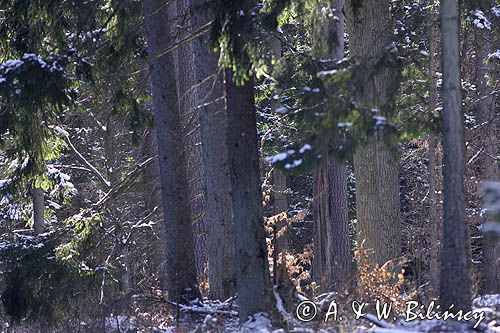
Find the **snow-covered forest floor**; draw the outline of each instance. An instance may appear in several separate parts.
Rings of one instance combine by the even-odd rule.
[[[189,306],[182,305],[177,307],[178,311],[174,317],[154,317],[155,324],[143,318],[151,318],[151,314],[141,314],[137,316],[118,315],[104,318],[103,323],[95,324],[82,323],[78,332],[102,332],[111,333],[116,332],[125,333],[144,332],[167,333],[227,333],[231,332],[254,333],[284,333],[288,332],[305,333],[353,332],[360,333],[368,332],[379,333],[432,332],[500,332],[500,295],[486,295],[473,300],[473,312],[484,312],[484,318],[478,326],[474,319],[468,322],[464,321],[444,320],[415,320],[407,322],[402,317],[392,322],[377,319],[377,315],[368,312],[363,318],[357,320],[350,318],[342,323],[329,321],[324,323],[326,312],[324,300],[316,303],[319,312],[315,320],[306,323],[298,321],[294,314],[284,312],[282,306],[278,312],[283,316],[280,324],[273,324],[267,316],[259,314],[243,324],[239,324],[237,308],[233,299],[223,302],[214,301],[208,302],[196,302]],[[27,328],[13,327],[10,332],[34,332],[39,331]]]
[[[391,333],[420,332],[500,332],[500,295],[487,295],[474,299],[473,304],[473,311],[484,312],[485,318],[476,328],[474,319],[469,322],[460,322],[452,320],[415,320],[407,323],[404,319],[399,319],[392,323],[377,319],[376,315],[368,313],[362,320],[349,320],[339,325],[331,322],[324,323],[325,314],[324,303],[317,303],[320,312],[316,320],[306,323],[298,321],[294,315],[279,311],[283,317],[284,325],[272,325],[271,320],[262,315],[257,315],[242,325],[238,325],[237,313],[232,302],[226,303],[215,302],[204,304],[196,304],[192,306],[181,306],[180,315],[174,324],[164,325],[157,327],[142,327],[135,317],[118,316],[113,318],[107,318],[107,332],[166,332],[221,333],[225,332],[264,333],[277,333],[294,332],[298,333],[357,332]]]

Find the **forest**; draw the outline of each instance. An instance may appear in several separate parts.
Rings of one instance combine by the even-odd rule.
[[[0,333],[42,332],[317,333],[500,332],[500,0],[0,0]]]

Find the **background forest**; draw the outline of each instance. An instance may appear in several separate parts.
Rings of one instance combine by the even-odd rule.
[[[140,0],[0,0],[0,332],[496,332],[500,331],[500,176],[499,37],[500,5],[497,0]],[[482,311],[486,318],[480,325],[450,320],[404,321],[405,302],[412,300],[426,306],[434,299],[445,309]],[[309,300],[320,315],[309,323],[303,321],[297,304]],[[376,319],[376,299],[393,305],[394,320]],[[334,300],[344,321],[322,320]],[[366,302],[366,317],[356,318],[350,309],[353,301]]]

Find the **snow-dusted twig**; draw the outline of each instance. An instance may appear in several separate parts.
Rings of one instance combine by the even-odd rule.
[[[92,165],[76,148],[73,144],[70,139],[69,134],[65,133],[65,138],[67,143],[72,150],[81,161],[99,180],[105,187],[105,188],[109,188],[111,187],[111,183],[107,180],[105,178],[97,169],[97,168]]]
[[[210,307],[202,306],[188,305],[184,305],[179,303],[167,301],[167,303],[175,306],[180,308],[180,310],[186,312],[190,312],[206,314],[219,314],[233,316],[238,316],[238,312],[237,311],[229,310],[225,310],[215,309]]]

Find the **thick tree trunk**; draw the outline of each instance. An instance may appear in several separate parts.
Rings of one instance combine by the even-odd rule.
[[[206,34],[193,42],[194,63],[197,86],[197,106],[200,110],[200,121],[205,183],[205,220],[208,239],[208,256],[209,264],[208,271],[210,298],[224,300],[234,295],[236,288],[236,281],[234,267],[234,225],[232,217],[231,186],[226,142],[220,139],[227,136],[227,115],[225,111],[223,74],[218,68],[218,55],[211,52],[208,43],[210,37]],[[199,7],[206,1],[202,0],[192,0],[193,8],[192,24],[195,30],[205,25],[211,18],[204,9]]]
[[[314,266],[317,281],[324,291],[339,290],[346,289],[351,278],[352,259],[349,234],[347,198],[347,178],[345,165],[333,159],[324,161],[316,172],[314,192],[315,205],[314,206],[315,213]]]
[[[166,265],[168,278],[168,294],[170,299],[176,301],[184,301],[188,298],[199,296],[197,281],[192,224],[191,223],[183,137],[181,131],[181,122],[178,102],[173,54],[169,53],[160,56],[161,52],[172,44],[170,21],[172,17],[172,9],[161,0],[144,0],[144,11],[146,18],[146,27],[150,64],[156,132],[158,143],[160,178],[162,186],[165,229],[166,227],[167,255]]]
[[[374,250],[371,262],[381,265],[401,255],[401,232],[399,190],[399,178],[398,155],[395,147],[387,145],[381,135],[377,135],[367,144],[358,148],[354,156],[354,166],[356,174],[356,203],[358,235],[358,244],[364,241],[364,247]]]
[[[43,233],[45,228],[44,215],[44,193],[43,189],[38,187],[34,187],[32,192],[33,212],[33,223],[34,235],[37,236]]]
[[[441,265],[440,299],[442,308],[447,308],[454,304],[456,309],[468,310],[471,306],[471,280],[470,276],[468,227],[466,223],[464,177],[465,173],[464,152],[464,130],[461,89],[460,71],[459,36],[459,7],[457,0],[441,0],[441,26],[443,50],[442,55],[443,83],[443,142],[444,152],[443,181],[444,203],[443,238],[443,247]]]
[[[264,227],[262,213],[262,199],[260,179],[259,160],[256,125],[256,113],[254,101],[254,88],[253,77],[240,86],[233,81],[233,74],[230,69],[226,70],[225,85],[228,126],[227,137],[228,156],[231,179],[232,209],[234,221],[236,274],[240,321],[245,321],[247,317],[256,313],[270,311],[270,279],[268,267],[268,257],[266,248]],[[236,41],[236,54],[243,54],[252,30],[252,12],[256,3],[252,1],[244,1],[239,8],[243,13],[239,36]]]
[[[396,143],[388,134],[378,130],[372,137],[368,138],[368,142],[357,149],[353,157],[356,180],[356,207],[358,234],[358,245],[365,241],[364,246],[375,251],[369,260],[380,265],[401,255],[401,225],[399,187],[399,160]],[[389,8],[390,0],[371,1],[347,0],[346,7],[347,26],[350,38],[350,53],[362,66],[366,67],[364,83],[358,96],[358,101],[363,108],[379,110],[379,115],[387,117],[394,114],[393,94],[397,90],[399,83],[399,74],[397,69],[388,67],[376,68],[378,62],[386,55],[385,50],[393,41],[393,26]]]
[[[262,212],[259,160],[256,126],[256,116],[254,102],[253,79],[248,80],[243,86],[237,86],[233,80],[231,71],[226,70],[226,92],[228,123],[227,145],[231,177],[232,206],[234,222],[236,274],[238,296],[241,321],[246,320],[248,316],[256,313],[269,311],[269,292],[270,282]]]
[[[194,48],[193,43],[183,43],[174,53],[176,67],[178,95],[181,115],[182,131],[184,136],[188,186],[189,190],[190,204],[195,243],[195,254],[197,266],[198,278],[200,283],[207,280],[208,252],[207,230],[205,222],[204,172],[203,168],[200,125],[200,110],[197,106],[198,104],[196,90],[197,81],[196,74],[197,66],[206,66],[194,58]],[[175,34],[178,40],[190,37],[195,29],[192,20],[192,8],[191,0],[176,0],[177,6],[177,14],[175,20],[177,28]]]

